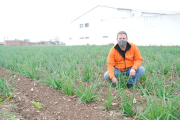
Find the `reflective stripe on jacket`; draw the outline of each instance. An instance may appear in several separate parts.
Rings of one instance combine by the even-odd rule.
[[[110,78],[111,80],[111,78],[115,77],[114,72],[114,68],[116,68],[120,70],[120,71],[124,71],[131,67],[135,69],[136,71],[141,65],[143,60],[141,56],[141,54],[138,48],[135,44],[127,42],[127,46],[125,51],[125,55],[124,55],[122,50],[120,48],[118,44],[117,44],[111,48],[110,52],[109,53],[107,63],[108,71]]]

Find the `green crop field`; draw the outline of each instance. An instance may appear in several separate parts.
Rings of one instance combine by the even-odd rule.
[[[109,51],[112,46],[41,46],[0,46],[0,66],[4,67],[29,78],[32,78],[37,80],[42,81],[42,84],[52,87],[57,90],[61,91],[67,95],[74,95],[78,96],[81,102],[96,102],[97,98],[101,98],[101,91],[100,87],[105,85],[101,81],[105,80],[103,76],[107,69],[107,58]],[[126,82],[119,82],[118,86],[109,85],[105,86],[108,88],[107,94],[108,96],[106,101],[100,103],[98,104],[103,105],[108,109],[111,109],[113,101],[117,98],[113,98],[112,89],[119,93],[116,97],[121,99],[121,106],[118,108],[123,111],[123,116],[132,116],[136,118],[148,120],[180,120],[180,51],[180,46],[138,46],[141,53],[143,60],[142,66],[144,66],[146,70],[144,74],[133,89],[133,95],[130,97],[126,96],[124,91],[128,90],[125,85],[129,77],[121,77],[119,78]],[[0,79],[0,95],[6,95],[10,92],[5,89],[5,83]],[[139,95],[145,97],[145,102],[136,103],[135,107],[135,98]],[[88,86],[84,85],[88,83]]]

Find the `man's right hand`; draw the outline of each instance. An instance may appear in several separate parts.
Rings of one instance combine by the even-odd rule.
[[[114,77],[111,79],[114,84],[117,84],[118,82],[117,78],[115,77]]]

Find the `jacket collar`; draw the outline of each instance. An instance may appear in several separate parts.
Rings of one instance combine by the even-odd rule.
[[[131,47],[131,46],[127,41],[127,46],[124,52],[121,48],[120,48],[118,44],[116,44],[114,48],[116,49],[123,58],[125,58],[125,53],[127,50],[128,52]]]

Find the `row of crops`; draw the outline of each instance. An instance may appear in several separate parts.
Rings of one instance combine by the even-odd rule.
[[[107,85],[103,84],[103,75],[106,70],[106,66],[107,58],[109,51],[112,46],[63,46],[47,47],[41,46],[26,46],[22,47],[12,46],[11,47],[5,46],[0,46],[0,65],[15,72],[33,79],[40,80],[44,84],[62,92],[67,95],[74,95],[78,96],[81,102],[96,102],[97,98],[101,98],[101,87],[104,86],[107,88],[107,95],[106,100],[99,102],[99,104],[105,106],[108,110],[113,107],[112,103],[117,100],[120,100],[121,105],[117,104],[122,112],[121,116],[122,115],[127,116],[133,116],[134,118],[155,120],[153,119],[164,120],[164,119],[171,120],[178,120],[180,117],[180,58],[180,47],[176,46],[172,47],[140,46],[139,49],[144,60],[142,65],[145,67],[146,71],[142,77],[134,87],[132,96],[128,96],[124,93],[127,89],[125,85],[129,77],[119,76],[121,80],[117,86]],[[137,96],[144,96],[146,100],[141,102],[135,102]],[[114,96],[115,91],[118,95]],[[2,92],[1,88],[0,92]]]

